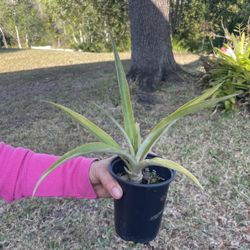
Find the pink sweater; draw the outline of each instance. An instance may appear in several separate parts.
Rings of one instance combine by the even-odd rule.
[[[23,148],[15,148],[0,141],[0,198],[3,198],[7,203],[25,197],[31,197],[35,185],[42,173],[50,167],[59,157],[46,154],[38,154]],[[39,187],[35,195],[38,197],[64,197],[87,198],[96,198],[96,195],[90,182],[89,177],[89,170],[91,163],[95,160],[92,158],[79,157],[68,161],[63,164],[48,176],[44,180]]]

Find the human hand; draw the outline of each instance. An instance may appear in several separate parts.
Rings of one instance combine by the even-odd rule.
[[[112,156],[111,158],[109,158],[97,161],[94,161],[91,165],[89,172],[89,178],[92,185],[96,193],[98,198],[107,198],[112,197],[115,199],[119,199],[121,198],[123,193],[122,189],[118,183],[110,174],[108,170],[108,167],[113,158]]]

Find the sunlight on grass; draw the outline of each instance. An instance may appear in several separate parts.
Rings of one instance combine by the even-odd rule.
[[[114,61],[113,53],[98,53],[76,52],[64,52],[60,51],[38,50],[24,49],[20,50],[16,49],[9,49],[9,52],[0,52],[0,73],[20,71],[27,70],[60,66],[80,64],[91,63],[103,62],[110,61]],[[200,57],[196,55],[187,54],[184,58],[181,54],[177,53],[174,58],[182,65],[197,61]],[[130,59],[130,52],[124,52],[119,54],[122,60]]]
[[[52,67],[57,66],[72,65],[77,64],[92,63],[110,61],[114,61],[112,53],[94,53],[72,52],[53,51],[45,50],[46,51],[40,50],[29,50],[15,50],[14,52],[6,53],[0,53],[0,73],[35,69]],[[121,59],[130,59],[130,53],[121,53]]]

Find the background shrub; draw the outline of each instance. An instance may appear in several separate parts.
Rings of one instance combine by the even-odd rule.
[[[250,99],[250,36],[248,32],[240,26],[238,26],[234,33],[230,34],[225,28],[225,34],[226,42],[222,48],[214,48],[214,56],[212,60],[213,65],[208,72],[210,78],[209,83],[210,86],[214,86],[218,84],[223,83],[221,87],[215,92],[214,97],[219,97],[239,92],[239,95],[223,102],[223,107],[226,111],[230,110],[234,110],[240,104],[245,104],[249,105]]]

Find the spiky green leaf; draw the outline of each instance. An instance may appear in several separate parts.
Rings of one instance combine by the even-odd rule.
[[[159,166],[173,169],[183,174],[192,180],[196,185],[202,189],[203,189],[200,183],[196,177],[190,172],[185,168],[179,164],[173,161],[156,157],[156,158],[151,159],[147,159],[141,162],[140,167],[143,168],[144,168],[151,165],[155,165]]]
[[[186,108],[188,106],[195,104],[197,104],[205,100],[211,96],[221,87],[223,83],[220,83],[215,86],[206,90],[203,94],[199,96],[194,98],[183,105],[176,110],[175,112],[177,112],[182,109]]]
[[[117,126],[123,135],[126,140],[130,151],[133,156],[135,155],[134,149],[130,139],[128,135],[122,126],[116,121],[114,117],[100,106],[94,103],[92,104],[94,105],[103,113]]]
[[[117,148],[120,148],[119,144],[108,134],[105,131],[98,127],[98,126],[82,115],[60,104],[55,103],[51,102],[47,102],[55,106],[60,109],[65,113],[78,122],[83,126],[86,128],[93,134],[102,142],[106,144],[110,145]]]
[[[137,152],[138,138],[137,134],[136,127],[133,110],[130,96],[129,87],[123,67],[120,59],[115,45],[114,42],[112,44],[114,53],[117,76],[120,94],[122,111],[123,113],[124,124],[125,130],[129,137],[132,142],[133,148],[134,146],[134,151]]]
[[[219,98],[215,98],[201,102],[202,103],[197,103],[190,105],[187,106],[181,109],[179,109],[161,120],[150,132],[141,145],[135,158],[139,161],[144,159],[155,143],[164,133],[167,126],[176,120],[177,120],[189,114],[194,113],[201,110],[205,108],[211,107],[222,101],[229,99],[239,94],[237,93],[235,94],[234,94]]]

